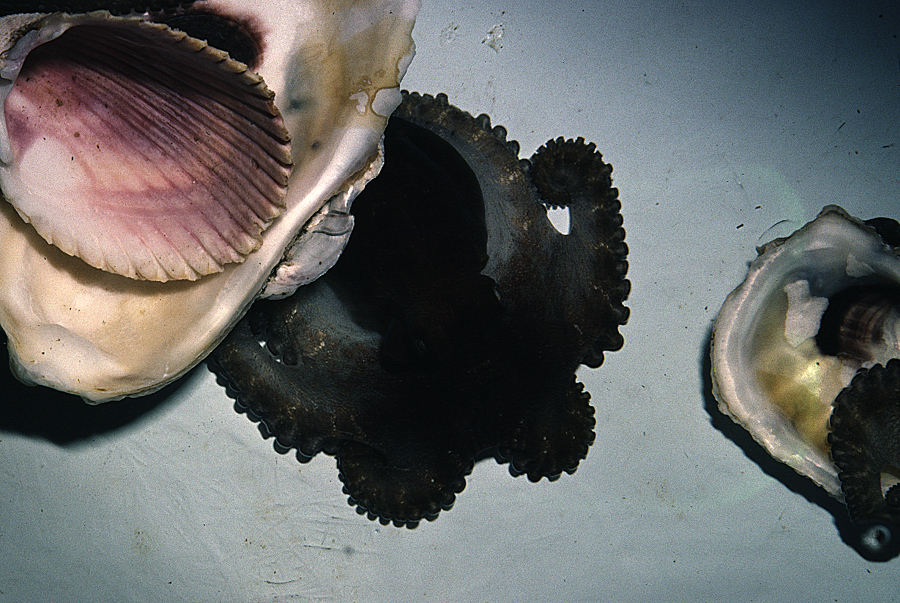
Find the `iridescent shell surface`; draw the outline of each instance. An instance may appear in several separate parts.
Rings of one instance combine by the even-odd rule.
[[[751,263],[746,280],[727,297],[715,322],[712,344],[712,389],[722,411],[745,428],[771,455],[817,483],[834,496],[841,496],[841,482],[830,452],[829,433],[833,402],[858,371],[899,356],[896,310],[888,300],[900,283],[900,260],[896,248],[885,242],[875,227],[853,217],[837,206],[826,206],[817,218],[786,238],[777,239],[759,248],[759,256]]]

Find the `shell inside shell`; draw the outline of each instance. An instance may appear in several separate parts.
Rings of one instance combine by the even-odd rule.
[[[852,517],[869,519],[873,513],[860,509],[848,491],[848,483],[858,483],[863,463],[841,467],[840,458],[848,458],[847,446],[864,449],[871,462],[864,468],[869,480],[876,476],[875,496],[883,502],[890,486],[900,480],[893,454],[900,449],[900,414],[884,410],[896,406],[898,401],[880,393],[877,400],[859,398],[876,390],[860,381],[881,374],[886,365],[900,370],[900,336],[900,258],[897,221],[881,218],[862,222],[836,206],[826,206],[817,218],[790,236],[764,245],[750,266],[746,280],[728,296],[715,322],[712,344],[712,388],[721,410],[749,431],[771,455],[817,483],[834,496],[846,499]],[[860,425],[860,417],[874,415],[873,408],[891,418],[877,437]],[[860,411],[860,403],[870,410]]]
[[[8,335],[12,369],[22,381],[50,386],[96,402],[149,393],[178,378],[208,354],[271,280],[273,290],[288,292],[320,275],[334,263],[353,226],[345,208],[381,166],[379,144],[387,119],[400,100],[399,83],[414,53],[411,32],[418,6],[416,1],[364,2],[199,0],[161,3],[81,2],[55,13],[15,13],[0,17],[0,92],[5,117],[0,122],[0,183],[5,201],[0,204],[0,325]]]
[[[262,79],[223,52],[170,27],[138,17],[113,18],[103,13],[76,15],[54,13],[42,18],[14,44],[3,70],[10,82],[0,93],[4,98],[0,180],[6,200],[48,243],[98,269],[133,278],[161,281],[199,278],[223,270],[225,264],[242,261],[261,244],[261,233],[282,212],[292,163],[290,137]]]

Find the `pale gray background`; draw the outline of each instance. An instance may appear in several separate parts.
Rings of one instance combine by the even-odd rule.
[[[791,231],[833,202],[858,216],[900,215],[900,40],[900,11],[896,2],[630,2],[425,2],[415,33],[419,52],[403,85],[424,92],[447,92],[452,102],[473,113],[487,112],[521,143],[523,157],[556,135],[594,140],[612,165],[623,203],[633,289],[624,350],[609,355],[601,369],[581,371],[597,410],[597,441],[575,475],[533,485],[490,460],[477,465],[454,509],[412,531],[370,522],[345,503],[332,457],[320,456],[306,466],[277,453],[230,401],[204,366],[156,398],[131,403],[130,410],[97,410],[3,399],[0,450],[0,601],[194,602],[371,601],[888,601],[897,599],[900,562],[868,563],[842,541],[842,507],[767,458],[710,405],[705,355],[712,321],[726,294],[741,281],[756,244]],[[49,407],[63,427],[42,428]],[[49,397],[44,390],[27,390],[36,399]]]

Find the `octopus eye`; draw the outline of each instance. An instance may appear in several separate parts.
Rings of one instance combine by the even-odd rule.
[[[196,39],[204,40],[211,46],[228,53],[232,59],[242,62],[252,68],[256,68],[261,61],[262,50],[259,35],[247,24],[223,15],[208,13],[186,13],[168,17],[161,21],[171,28],[179,30]]]
[[[406,319],[396,318],[391,321],[381,345],[380,356],[381,362],[385,369],[392,372],[407,370],[413,367],[419,367],[425,363],[437,360],[443,357],[440,348],[435,348],[434,342],[429,343],[430,338],[419,329],[412,325]]]
[[[861,550],[870,561],[886,561],[896,557],[900,550],[900,533],[896,524],[881,518],[863,521],[857,525],[858,543]]]

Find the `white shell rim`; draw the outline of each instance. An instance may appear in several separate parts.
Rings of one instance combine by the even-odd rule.
[[[746,280],[728,295],[715,321],[711,343],[712,391],[721,411],[743,427],[775,458],[808,477],[836,498],[842,496],[837,470],[829,455],[804,440],[782,414],[773,408],[747,367],[749,342],[758,330],[762,312],[772,305],[773,296],[780,293],[785,285],[803,271],[814,272],[824,279],[848,279],[848,257],[857,259],[880,275],[900,281],[900,258],[885,245],[875,230],[837,206],[829,205],[813,220],[788,237],[777,239],[760,247],[758,257],[750,264]],[[803,264],[810,261],[810,251],[818,251],[815,265]],[[834,398],[826,401],[828,414]],[[851,376],[841,376],[845,386]]]

